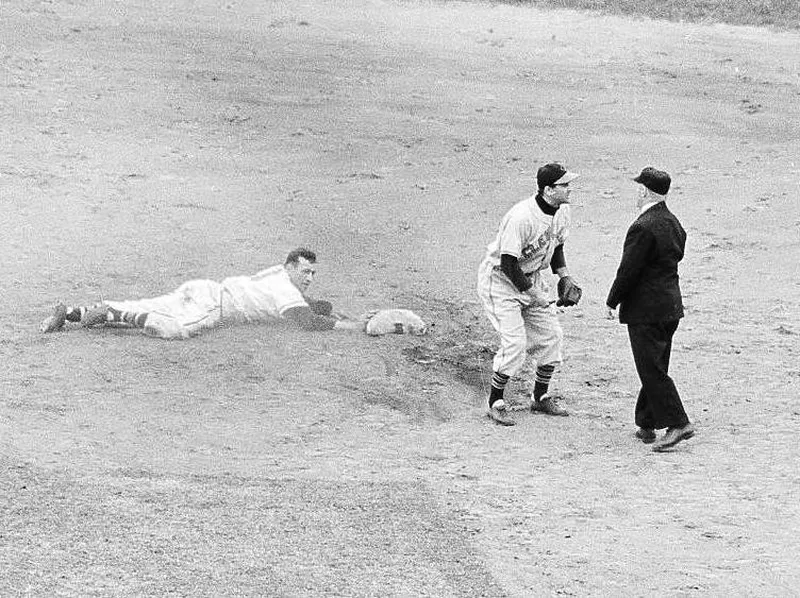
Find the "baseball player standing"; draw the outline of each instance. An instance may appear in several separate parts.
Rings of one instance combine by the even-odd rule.
[[[478,274],[478,293],[488,318],[499,335],[500,345],[494,358],[488,416],[501,425],[515,425],[502,395],[509,379],[521,370],[529,354],[536,364],[534,385],[530,405],[531,411],[560,416],[569,415],[560,405],[556,397],[546,394],[556,366],[562,361],[562,346],[563,334],[553,302],[549,299],[551,275],[545,271],[550,270],[559,277],[557,306],[577,305],[581,291],[570,276],[565,259],[564,248],[570,223],[570,183],[578,176],[555,162],[540,167],[537,173],[538,193],[517,203],[503,217],[495,240],[489,244]]]
[[[307,330],[364,330],[366,321],[340,318],[332,316],[332,305],[326,301],[308,299],[305,294],[315,275],[316,254],[306,248],[298,248],[288,254],[283,265],[277,265],[250,276],[235,276],[224,279],[221,283],[211,280],[193,280],[184,283],[171,293],[154,298],[123,301],[108,301],[92,306],[68,307],[60,302],[40,326],[42,332],[49,333],[63,329],[67,321],[79,322],[86,327],[116,326],[138,328],[146,335],[168,339],[187,338],[224,323],[244,323],[286,319]]]

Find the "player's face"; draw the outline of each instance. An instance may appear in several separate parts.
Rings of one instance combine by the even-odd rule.
[[[570,195],[571,191],[568,183],[564,184],[557,184],[548,188],[552,191],[550,193],[551,204],[555,206],[563,204],[570,204]]]
[[[301,257],[296,264],[290,264],[285,267],[292,283],[304,294],[312,282],[315,274],[315,266],[306,259]]]

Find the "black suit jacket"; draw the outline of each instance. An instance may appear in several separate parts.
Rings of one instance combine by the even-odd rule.
[[[663,201],[648,209],[636,219],[627,232],[621,262],[606,302],[612,309],[620,305],[619,317],[621,322],[627,324],[650,323],[674,321],[684,316],[684,312],[679,284],[678,265],[684,254],[686,233],[678,220]]]

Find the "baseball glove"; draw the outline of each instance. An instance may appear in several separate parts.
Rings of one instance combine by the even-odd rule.
[[[367,321],[365,329],[366,334],[373,336],[389,334],[406,334],[421,335],[425,334],[427,330],[427,326],[424,321],[411,310],[403,309],[385,309],[377,312]]]
[[[566,307],[577,305],[582,296],[582,290],[574,281],[570,276],[564,276],[559,280],[557,289],[558,291],[558,299],[555,305]]]

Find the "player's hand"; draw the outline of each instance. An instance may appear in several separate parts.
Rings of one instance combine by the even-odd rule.
[[[364,331],[366,326],[366,321],[347,319],[349,320],[336,320],[334,323],[334,329],[345,330]]]
[[[373,309],[367,311],[363,313],[358,317],[357,321],[361,322],[365,327],[368,321],[373,317],[381,310],[377,309]]]
[[[364,324],[376,314],[380,310],[374,309],[363,313],[356,317],[351,316],[351,315],[344,312],[338,311],[333,312],[330,316],[340,321],[345,321],[354,322]]]
[[[339,327],[353,330],[366,331],[367,325],[371,318],[377,314],[379,310],[377,309],[365,311],[355,319],[340,321],[336,323],[342,325]]]
[[[606,318],[610,320],[615,320],[615,322],[618,318],[617,310],[616,308],[612,308],[607,306],[606,309]]]

